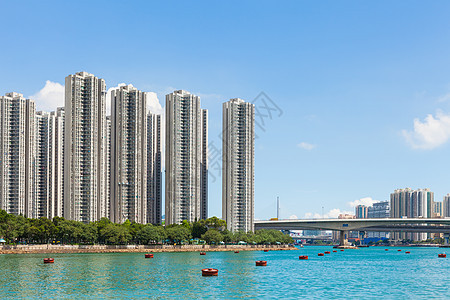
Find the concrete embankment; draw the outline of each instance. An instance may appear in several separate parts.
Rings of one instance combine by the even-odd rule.
[[[0,254],[19,254],[42,253],[121,253],[134,252],[138,253],[147,252],[184,252],[207,251],[246,251],[269,250],[297,250],[297,248],[289,245],[50,245],[43,244],[45,245],[32,245],[0,246]]]

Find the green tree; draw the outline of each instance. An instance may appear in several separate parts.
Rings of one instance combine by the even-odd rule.
[[[207,232],[208,229],[205,224],[205,220],[198,220],[200,221],[193,222],[191,225],[191,233],[193,238],[201,238],[202,235]]]
[[[126,227],[118,224],[114,224],[112,223],[107,225],[107,226],[100,230],[100,237],[104,240],[106,244],[127,244],[131,239],[131,235]]]
[[[179,225],[174,225],[176,226],[171,226],[166,228],[166,231],[168,239],[173,243],[180,243],[185,240],[189,240],[191,238],[191,234],[189,228],[188,230],[185,226]]]
[[[212,228],[218,230],[218,231],[222,231],[226,229],[226,221],[222,220],[215,216],[214,216],[205,220],[205,224],[208,229]]]
[[[80,242],[90,244],[94,244],[98,239],[98,230],[96,222],[92,222],[87,224],[83,224],[82,229],[82,230],[79,236],[80,240]]]
[[[150,244],[155,242],[158,243],[166,239],[167,237],[166,232],[162,226],[159,226],[147,225],[143,227],[137,232],[137,240],[142,244]]]
[[[203,240],[204,240],[209,244],[213,243],[216,244],[220,243],[224,238],[223,236],[218,230],[214,229],[209,229],[206,233],[201,236]]]

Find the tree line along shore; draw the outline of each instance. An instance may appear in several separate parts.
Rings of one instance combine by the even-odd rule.
[[[75,245],[185,245],[199,244],[223,246],[232,244],[249,245],[277,245],[294,243],[291,237],[277,230],[258,230],[254,232],[232,232],[227,230],[225,221],[215,217],[193,222],[182,221],[183,224],[159,225],[132,223],[128,220],[121,224],[113,223],[108,218],[103,218],[98,221],[86,223],[65,219],[61,217],[32,219],[19,215],[8,214],[5,210],[0,210],[0,235],[5,241],[7,245],[54,244]]]

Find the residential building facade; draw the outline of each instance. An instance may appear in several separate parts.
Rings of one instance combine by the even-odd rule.
[[[146,94],[130,85],[126,85],[113,90],[111,96],[111,196],[112,210],[111,219],[117,223],[122,223],[127,219],[133,222],[142,223],[146,223],[147,219],[147,127],[147,114],[146,109],[147,105]]]
[[[146,222],[152,224],[161,224],[162,210],[162,164],[161,135],[161,115],[154,114],[150,112],[147,115],[147,209]]]
[[[255,125],[255,109],[254,104],[246,102],[238,97],[223,104],[223,133],[222,140],[223,144],[222,169],[222,218],[226,221],[228,230],[233,231],[242,231],[246,232],[254,230],[254,157]]]
[[[204,211],[205,203],[201,203],[207,199],[207,176],[202,176],[205,172],[204,167],[207,166],[207,156],[203,155],[207,148],[207,142],[203,142],[206,136],[207,124],[204,119],[207,114],[206,110],[201,109],[200,104],[200,97],[183,90],[179,90],[167,95],[166,96],[166,157],[165,162],[166,166],[165,185],[165,224],[181,223],[184,219],[190,222],[202,219],[205,217]]]
[[[413,190],[409,188],[398,189],[391,193],[390,200],[390,218],[433,218],[434,193],[427,189],[423,189]],[[402,233],[394,232],[392,235],[395,240],[404,239],[410,239],[416,241],[427,239],[430,235],[426,233]]]
[[[24,98],[22,94],[12,92],[0,97],[0,209],[4,210],[8,213],[30,217],[36,217],[35,210],[34,175],[35,143],[35,116],[36,110],[34,101]]]
[[[64,162],[64,217],[67,219],[86,222],[94,221],[106,216],[105,179],[105,168],[106,126],[105,108],[106,88],[104,80],[86,72],[80,72],[73,75],[67,76],[65,80],[65,117]]]

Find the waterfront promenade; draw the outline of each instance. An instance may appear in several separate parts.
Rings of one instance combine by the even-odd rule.
[[[194,252],[207,251],[211,252],[224,251],[254,251],[267,249],[270,250],[298,250],[294,247],[289,245],[62,245],[42,244],[40,245],[18,245],[10,246],[8,245],[0,246],[0,254],[19,254],[42,253],[125,253],[164,252]]]

